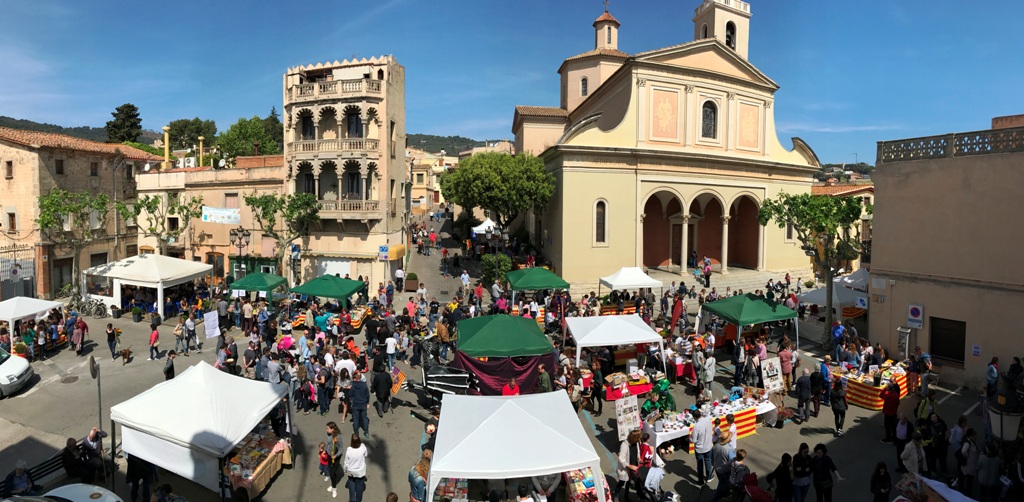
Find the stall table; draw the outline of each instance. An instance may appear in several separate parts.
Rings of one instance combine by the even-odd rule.
[[[850,378],[846,375],[840,375],[832,374],[833,381],[845,380],[847,384],[847,399],[850,404],[863,408],[871,410],[883,410],[883,401],[880,394],[888,380],[883,379],[882,386],[874,386],[873,382],[869,383],[862,382],[858,379]],[[900,387],[900,398],[905,397],[908,391],[907,387],[906,374],[894,374],[896,380]]]
[[[539,306],[539,311],[538,315],[534,318],[537,324],[543,329],[545,326],[544,321],[546,317],[546,308],[543,306]],[[511,315],[518,316],[522,313],[520,313],[518,305],[513,305],[511,311]]]
[[[252,435],[234,451],[224,468],[224,473],[230,481],[232,493],[236,493],[240,490],[244,491],[250,500],[257,498],[270,483],[276,474],[281,471],[283,465],[291,465],[292,461],[290,447],[286,441],[280,440],[270,431],[263,437]],[[255,465],[251,470],[246,466]]]
[[[633,385],[627,384],[623,387],[613,387],[609,385],[605,385],[606,401],[614,401],[622,398],[624,394],[623,389],[628,387],[629,395],[636,396],[648,393],[652,390],[653,384],[649,382],[648,383]]]
[[[734,413],[735,423],[737,427],[737,439],[745,438],[756,433],[756,416],[770,411],[776,408],[771,402],[764,402],[744,409]],[[655,432],[653,424],[645,423],[643,428],[654,440],[656,446],[668,441],[690,435],[690,427],[667,431]],[[725,415],[711,418],[714,425],[721,428],[727,427]],[[689,446],[690,453],[694,452],[692,442]]]

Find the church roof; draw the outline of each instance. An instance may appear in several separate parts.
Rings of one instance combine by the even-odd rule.
[[[564,109],[555,107],[534,106],[517,105],[515,111],[522,116],[553,117],[567,117],[569,112]]]
[[[624,59],[631,56],[627,53],[623,52],[616,49],[602,48],[592,50],[570,57],[565,60],[566,62],[576,60],[597,56],[606,56],[622,58]]]
[[[595,20],[594,25],[595,27],[599,23],[606,21],[610,21],[616,25],[617,28],[621,24],[606,10],[602,15]]]

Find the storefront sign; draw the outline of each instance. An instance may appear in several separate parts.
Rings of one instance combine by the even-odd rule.
[[[619,441],[625,440],[629,433],[634,430],[642,428],[642,423],[640,417],[640,410],[638,404],[637,396],[625,396],[615,401],[616,405],[616,419]]]
[[[202,206],[202,214],[201,218],[203,222],[223,224],[240,225],[241,223],[239,209],[235,208],[219,208],[207,206]]]

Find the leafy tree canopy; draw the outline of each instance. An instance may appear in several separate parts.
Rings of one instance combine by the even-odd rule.
[[[181,241],[181,235],[186,231],[193,220],[200,217],[202,213],[203,196],[191,196],[185,199],[180,198],[175,194],[168,195],[160,194],[158,195],[144,195],[131,204],[120,201],[115,201],[115,208],[119,215],[126,220],[135,221],[142,235],[149,236],[157,238],[160,254],[165,255],[169,244]],[[178,221],[177,227],[173,228],[168,225],[168,217],[176,217]]]
[[[105,234],[107,218],[110,208],[109,196],[102,193],[93,194],[88,192],[70,192],[56,187],[48,193],[38,197],[40,213],[36,221],[43,236],[54,243],[60,248],[72,252],[72,277],[80,277],[80,256],[83,249]],[[78,298],[80,291],[80,281],[74,280],[72,284],[72,298]]]
[[[406,143],[410,147],[416,148],[428,152],[437,153],[444,149],[447,155],[456,155],[461,151],[467,150],[474,147],[483,146],[484,142],[460,136],[442,136],[427,134],[408,134]]]
[[[205,141],[204,145],[213,145],[217,131],[216,123],[212,120],[203,120],[196,117],[192,119],[180,119],[172,121],[167,125],[170,127],[169,135],[169,139],[172,146],[182,148],[192,147],[193,145],[198,146],[199,142],[198,137],[203,136]]]
[[[238,156],[246,156],[253,155],[255,142],[259,144],[258,151],[259,155],[270,155],[280,153],[279,145],[268,132],[262,119],[256,115],[249,119],[242,118],[217,138],[217,143],[225,158],[233,159]]]
[[[126,141],[137,142],[142,134],[141,120],[138,108],[129,102],[118,107],[112,113],[113,119],[107,122],[105,127],[107,135],[107,141],[111,143],[122,143]]]
[[[263,119],[263,122],[266,133],[280,149],[283,149],[284,135],[284,129],[278,113],[276,107],[272,107],[269,115]]]
[[[824,271],[827,304],[825,309],[826,321],[823,341],[827,347],[832,345],[829,331],[832,321],[832,293],[834,272],[840,261],[858,257],[861,247],[859,236],[859,222],[863,210],[861,197],[845,196],[836,197],[816,196],[807,193],[796,195],[781,193],[777,198],[765,200],[759,212],[759,221],[762,226],[773,222],[781,228],[791,225],[802,246],[820,270]]]
[[[164,150],[161,148],[157,148],[151,145],[141,143],[133,142],[129,142],[127,141],[122,143],[122,144],[136,148],[151,154],[156,155],[162,158],[164,154]],[[177,160],[177,157],[170,153],[169,157],[172,162]]]
[[[320,207],[315,195],[307,193],[295,194],[279,194],[269,193],[259,194],[255,192],[244,196],[244,202],[252,211],[254,220],[265,237],[273,238],[276,242],[275,249],[275,258],[279,264],[292,242],[297,238],[308,233],[309,227],[320,222],[319,211]]]
[[[555,189],[555,177],[547,172],[541,160],[529,154],[511,155],[494,151],[476,154],[461,162],[458,169],[441,177],[442,193],[446,199],[464,208],[478,207],[496,213],[499,225],[506,226],[520,215],[531,209],[542,210],[547,204]]]

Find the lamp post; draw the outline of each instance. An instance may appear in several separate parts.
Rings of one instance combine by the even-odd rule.
[[[241,259],[243,249],[248,245],[251,233],[247,230],[240,226],[236,229],[229,230],[230,240],[233,245],[238,248],[238,260],[240,263]]]

